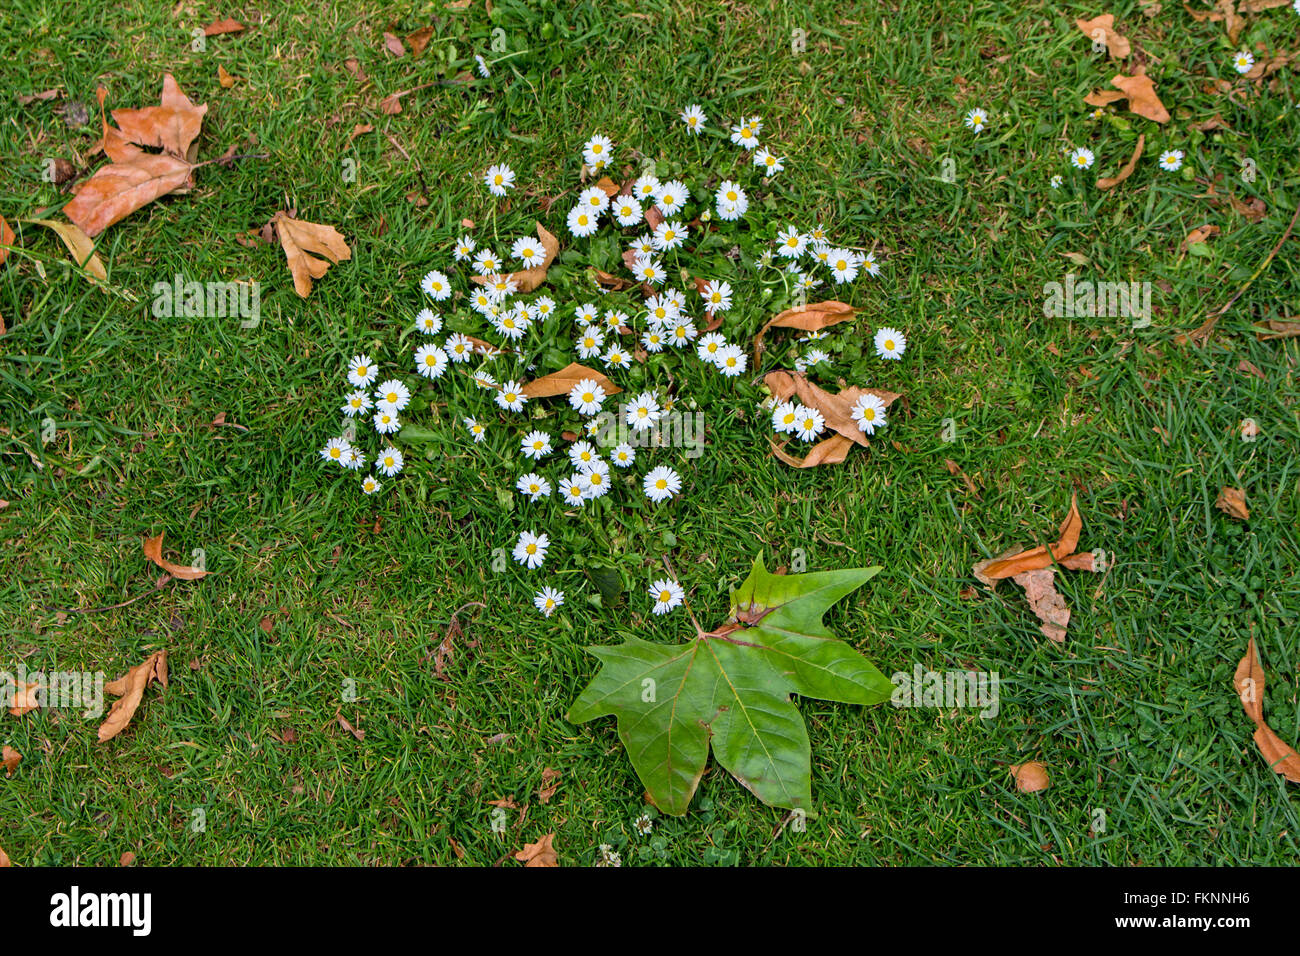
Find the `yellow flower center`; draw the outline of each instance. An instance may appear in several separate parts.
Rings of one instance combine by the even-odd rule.
[[[893,339],[886,339],[883,344],[886,350],[894,350],[895,347]]]
[[[845,260],[841,259],[837,261],[837,269],[843,270],[847,268],[847,263]]]
[[[656,488],[660,490],[666,489],[666,480],[661,478],[656,483]]]
[[[526,546],[526,553],[530,555],[535,554],[537,549],[536,545],[531,543]]]
[[[661,603],[666,603],[670,601],[672,596],[671,592],[666,590],[662,590],[659,595],[659,599]]]
[[[337,459],[341,457],[341,450],[336,447],[330,450],[330,454],[333,458]]]

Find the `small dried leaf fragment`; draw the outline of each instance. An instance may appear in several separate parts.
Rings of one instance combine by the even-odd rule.
[[[1131,45],[1128,39],[1117,33],[1114,29],[1114,14],[1103,14],[1091,20],[1076,19],[1076,25],[1084,34],[1094,41],[1099,40],[1103,41],[1109,56],[1116,59],[1127,59],[1131,53]]]
[[[143,553],[149,560],[175,578],[186,580],[195,580],[205,577],[209,572],[190,566],[179,565],[163,558],[161,552],[165,532],[154,537],[145,539],[143,546]]]
[[[588,379],[595,381],[604,391],[607,397],[623,390],[600,372],[577,363],[572,363],[563,369],[527,383],[522,387],[522,392],[531,399],[536,399],[568,394],[578,382]]]
[[[1244,489],[1223,486],[1215,503],[1216,507],[1231,517],[1244,521],[1249,520],[1249,512],[1246,502]]]
[[[22,754],[7,745],[0,749],[0,765],[3,765],[7,777],[11,777],[14,771],[22,759]]]
[[[1253,637],[1249,640],[1247,652],[1240,662],[1234,675],[1234,685],[1246,712],[1256,725],[1256,730],[1253,736],[1257,746],[1271,768],[1291,782],[1300,783],[1300,754],[1280,738],[1264,720],[1263,705],[1266,676],[1259,658]]]
[[[542,776],[541,787],[538,792],[538,796],[540,801],[543,805],[548,804],[557,791],[561,775],[559,771],[548,767],[543,769]]]
[[[21,716],[34,710],[40,706],[40,700],[39,693],[41,685],[37,682],[15,682],[9,709],[9,713],[14,716]]]
[[[7,247],[11,247],[15,244],[16,238],[15,234],[3,216],[0,216],[0,246]],[[10,256],[10,248],[0,248],[0,265]]]
[[[313,289],[312,281],[323,277],[331,266],[351,259],[351,251],[343,237],[334,227],[293,218],[283,211],[277,211],[271,221],[286,256],[287,263],[294,280],[295,291],[302,298],[307,298]]]
[[[526,867],[559,867],[558,858],[552,844],[556,833],[551,833],[544,836],[537,843],[526,844],[524,848],[513,855],[515,859],[525,863]]]
[[[1034,761],[1030,761],[1025,763],[1013,765],[1009,768],[1017,789],[1020,793],[1032,793],[1047,789],[1050,785],[1050,781],[1047,771],[1041,763]]]
[[[1145,143],[1145,134],[1140,134],[1133,153],[1127,163],[1123,166],[1115,177],[1107,177],[1099,178],[1096,183],[1097,188],[1103,190],[1109,190],[1128,179],[1134,171],[1143,151]]]
[[[94,242],[76,225],[49,219],[44,220],[22,220],[30,223],[48,228],[58,236],[72,255],[73,260],[78,266],[97,278],[107,280],[106,269],[94,250]]]
[[[1219,226],[1212,224],[1206,224],[1195,228],[1189,232],[1179,247],[1179,252],[1184,252],[1188,250],[1190,246],[1205,242],[1210,238],[1216,235],[1221,231]]]
[[[246,29],[243,24],[233,19],[227,18],[227,19],[209,24],[203,30],[205,36],[214,36],[241,32]]]
[[[1023,572],[1013,576],[1012,580],[1023,588],[1032,610],[1041,622],[1040,629],[1045,636],[1058,643],[1064,643],[1070,616],[1070,610],[1054,587],[1055,567],[1046,567]]]
[[[102,742],[112,738],[123,731],[129,724],[140,704],[146,689],[155,680],[166,687],[166,650],[156,652],[121,678],[104,685],[104,691],[118,697],[103,724],[98,728],[98,739]]]

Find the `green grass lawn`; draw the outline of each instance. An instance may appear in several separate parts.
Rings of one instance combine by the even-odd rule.
[[[1291,67],[1258,84],[1237,78],[1230,57],[1296,48],[1300,19],[1288,6],[1250,16],[1238,43],[1173,2],[1149,17],[1136,2],[1110,6],[1173,116],[1161,126],[1113,106],[1095,120],[1082,98],[1118,72],[1072,23],[1102,8],[1038,3],[499,3],[450,12],[437,3],[276,4],[261,22],[238,6],[13,1],[0,16],[0,207],[24,247],[0,271],[0,613],[0,668],[100,670],[115,678],[159,648],[170,651],[171,687],[150,689],[129,730],[101,744],[93,722],[63,709],[0,717],[0,741],[25,754],[12,778],[0,780],[0,844],[17,865],[114,864],[128,850],[143,864],[490,864],[553,830],[561,865],[591,864],[608,843],[630,864],[1284,864],[1300,850],[1300,792],[1266,766],[1231,676],[1253,634],[1269,676],[1265,716],[1286,741],[1300,738],[1298,340],[1257,341],[1252,322],[1300,313],[1300,239],[1292,236],[1199,349],[1174,341],[1245,284],[1284,233],[1300,198],[1300,86]],[[676,388],[707,416],[704,455],[662,454],[685,478],[683,498],[658,508],[631,492],[567,519],[558,503],[527,511],[512,488],[506,440],[470,445],[453,401],[421,413],[439,440],[414,447],[406,472],[369,499],[315,459],[338,425],[342,367],[359,350],[389,362],[408,349],[424,271],[446,267],[463,219],[519,236],[539,217],[559,236],[589,134],[609,134],[630,167],[637,151],[685,178],[742,169],[741,152],[720,136],[687,141],[676,113],[697,101],[716,123],[758,113],[787,169],[762,190],[744,226],[764,242],[785,225],[824,222],[841,243],[878,250],[882,276],[833,290],[861,309],[860,330],[894,324],[910,337],[903,362],[860,361],[853,330],[839,332],[828,381],[902,391],[887,431],[840,466],[796,471],[769,456],[760,378],[727,381],[693,366]],[[646,587],[668,556],[704,625],[720,622],[755,553],[786,566],[799,548],[811,570],[883,564],[883,572],[828,615],[829,625],[884,671],[975,669],[1001,675],[1000,713],[799,701],[812,740],[815,816],[800,833],[712,764],[689,813],[636,835],[644,793],[609,719],[572,726],[564,714],[598,667],[585,645],[689,637],[684,615],[651,616]],[[73,273],[54,234],[19,221],[69,198],[41,176],[49,156],[83,167],[98,133],[95,86],[110,88],[109,109],[155,104],[166,71],[208,109],[199,156],[263,155],[199,169],[195,191],[152,203],[99,237],[109,291]],[[977,586],[970,566],[1009,547],[1051,539],[1075,491],[1084,522],[1081,548],[1111,555],[1109,573],[1057,576],[1074,618],[1064,647],[1045,640],[1019,588]],[[298,299],[279,247],[236,240],[288,206],[345,234],[353,253]],[[150,288],[171,278],[262,283],[262,322],[154,317]],[[1153,283],[1154,319],[1044,317],[1044,285],[1082,277]],[[550,620],[531,609],[535,575],[492,571],[492,552],[534,525],[556,539],[550,577],[568,601]],[[140,540],[163,531],[173,560],[203,548],[210,577],[157,589]],[[433,24],[434,40],[420,59],[385,52],[382,37]],[[520,173],[509,203],[492,200],[476,178],[494,161]],[[1017,794],[1007,767],[1031,759],[1047,766],[1050,790]],[[1107,193],[1092,184],[1127,161],[1140,132],[1147,147],[1133,178]],[[191,29],[228,16],[251,28],[191,50]],[[452,660],[438,679],[432,658],[456,610],[468,604]],[[588,299],[578,266],[559,270],[551,293],[562,306]],[[1222,485],[1245,488],[1252,517],[1237,522],[1213,507]],[[477,52],[493,61],[491,79],[449,83]],[[754,300],[736,318],[741,342],[771,311]],[[601,599],[591,568],[612,567],[623,593]],[[527,804],[494,834],[489,800]],[[1167,147],[1187,153],[1183,172],[1161,173],[1154,160]],[[961,125],[969,108],[988,109],[992,127],[976,137]],[[1092,148],[1093,170],[1069,171],[1064,146]],[[1188,254],[1182,237],[1209,222],[1222,232]],[[419,86],[394,117],[378,108],[385,95]],[[1245,219],[1227,198],[1264,203],[1262,221]],[[20,105],[14,97],[56,87],[66,98]],[[544,768],[561,773],[554,798],[539,800]],[[69,99],[90,106],[86,125],[64,120]],[[944,462],[951,458],[976,483],[974,495]],[[791,52],[793,29],[807,30],[807,52]]]

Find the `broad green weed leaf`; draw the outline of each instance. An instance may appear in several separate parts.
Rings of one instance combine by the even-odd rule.
[[[589,648],[603,666],[571,708],[568,719],[580,723],[604,716],[617,716],[619,735],[641,780],[660,811],[679,816],[686,811],[705,768],[711,746],[715,759],[765,804],[811,810],[809,739],[791,694],[847,703],[874,704],[890,698],[893,685],[868,660],[833,635],[821,621],[826,610],[878,573],[878,567],[789,575],[769,574],[757,558],[747,579],[732,593],[729,619],[714,631],[700,632],[686,644],[664,645],[633,639],[619,646]]]

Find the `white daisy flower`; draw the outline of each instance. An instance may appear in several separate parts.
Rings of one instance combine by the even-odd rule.
[[[716,364],[725,377],[734,377],[746,371],[748,356],[739,345],[730,344],[721,349],[719,358]]]
[[[833,249],[829,251],[828,261],[835,283],[840,284],[852,281],[858,275],[858,264],[857,259],[852,252],[842,249]]]
[[[722,334],[715,332],[702,335],[696,344],[697,356],[703,361],[717,365],[722,351],[728,344]]]
[[[572,466],[581,472],[588,466],[599,460],[600,457],[595,447],[588,441],[577,441],[570,446],[567,453]]]
[[[875,252],[868,252],[859,256],[859,264],[862,270],[869,276],[875,278],[879,276],[880,272],[880,266],[875,257]]]
[[[1184,157],[1183,151],[1174,149],[1162,152],[1159,158],[1159,164],[1162,169],[1169,172],[1174,172],[1181,168]]]
[[[439,378],[444,372],[448,365],[448,356],[444,350],[434,345],[426,345],[416,350],[415,355],[416,370],[421,376],[431,379]]]
[[[683,182],[673,180],[662,184],[655,194],[655,205],[664,216],[672,216],[679,212],[690,198],[689,191]]]
[[[646,299],[647,321],[652,328],[661,328],[675,321],[680,315],[680,308],[674,299],[666,295],[656,295]]]
[[[1054,174],[1049,181],[1049,187],[1054,190],[1060,188],[1063,183],[1063,177],[1059,174]]]
[[[368,393],[361,390],[352,392],[348,395],[341,410],[347,417],[352,418],[367,412],[373,407]]]
[[[964,121],[966,127],[976,133],[980,133],[987,127],[989,120],[987,112],[981,108],[976,108],[969,111],[966,115]]]
[[[372,362],[368,355],[363,354],[352,357],[348,366],[347,380],[352,385],[363,388],[368,386],[378,377],[378,369]]]
[[[593,186],[582,191],[578,196],[577,206],[585,209],[598,217],[609,205],[610,201],[606,192],[599,187]]]
[[[599,134],[594,134],[584,145],[583,149],[584,161],[589,165],[605,164],[609,162],[612,156],[612,141],[606,136]]]
[[[521,237],[512,244],[511,255],[526,267],[530,268],[541,265],[545,258],[545,250],[536,238]]]
[[[805,441],[811,441],[821,434],[825,426],[824,417],[820,411],[799,404],[796,408],[796,420],[794,432],[799,438]]]
[[[477,65],[477,71],[482,78],[488,78],[491,74],[488,66],[484,58],[480,55],[476,54],[474,57]]]
[[[380,384],[375,393],[376,404],[381,408],[386,407],[394,411],[400,411],[406,408],[410,400],[410,391],[400,380],[390,379]]]
[[[331,438],[321,450],[320,456],[323,460],[336,462],[342,465],[347,458],[352,446],[344,437]]]
[[[705,303],[707,311],[714,313],[724,312],[731,308],[732,302],[732,288],[729,283],[721,280],[712,280],[706,283],[700,294]]]
[[[517,286],[512,276],[508,274],[495,274],[487,277],[487,287],[497,303],[501,303],[517,292]]]
[[[620,329],[628,326],[629,320],[626,313],[618,310],[610,309],[605,311],[603,321],[605,328],[611,332],[616,332]]]
[[[585,492],[585,483],[581,475],[575,475],[560,480],[559,491],[566,504],[570,506],[584,507],[587,499]]]
[[[529,473],[520,477],[516,483],[516,489],[523,494],[527,495],[531,501],[536,501],[541,498],[549,497],[552,490],[550,483],[544,478],[536,473]]]
[[[645,257],[652,256],[655,251],[653,237],[650,233],[646,233],[629,243],[628,249],[633,252],[634,256],[641,257]]]
[[[506,196],[509,189],[514,188],[515,178],[515,173],[510,167],[504,164],[500,164],[489,167],[484,176],[484,182],[492,194],[501,197]]]
[[[764,176],[769,178],[784,170],[784,157],[779,157],[760,147],[753,155],[753,165],[763,170]]]
[[[889,327],[882,327],[874,335],[874,345],[877,355],[883,359],[901,359],[907,344],[905,336],[897,330]]]
[[[680,247],[688,236],[688,229],[679,221],[664,221],[654,228],[653,241],[657,250],[666,251]]]
[[[467,235],[462,235],[455,244],[453,255],[457,261],[466,261],[470,260],[477,246],[476,241],[471,237]]]
[[[614,449],[611,455],[611,462],[615,467],[624,468],[628,468],[635,462],[636,454],[635,449],[627,443],[620,443]]]
[[[512,554],[517,563],[524,565],[529,569],[535,569],[541,566],[544,561],[549,545],[549,537],[544,533],[538,535],[529,531],[525,531],[520,533]]]
[[[580,205],[572,208],[567,215],[567,225],[570,232],[576,237],[580,238],[587,237],[595,233],[598,227],[598,215]]]
[[[707,117],[700,105],[690,105],[680,115],[682,121],[690,133],[698,135],[702,132],[707,122]]]
[[[404,460],[401,452],[396,448],[389,446],[381,452],[376,460],[376,467],[387,477],[391,477],[401,472],[404,465]]]
[[[680,320],[672,328],[669,333],[669,343],[676,347],[683,347],[689,345],[697,336],[697,330],[693,322],[689,320]]]
[[[436,301],[442,301],[448,298],[451,293],[450,283],[446,275],[440,271],[434,270],[426,273],[421,282],[421,289]]]
[[[746,193],[737,183],[730,181],[724,181],[719,187],[715,195],[715,203],[718,216],[722,219],[728,221],[735,221],[744,216],[748,209],[749,201]]]
[[[491,249],[481,249],[474,255],[473,268],[480,276],[486,276],[498,273],[501,267],[501,260]]]
[[[348,454],[342,463],[344,468],[350,470],[360,470],[364,468],[366,464],[366,457],[357,447],[353,446],[349,448]]]
[[[415,320],[414,330],[420,333],[428,335],[436,334],[442,330],[442,317],[426,308],[418,313]]]
[[[1240,51],[1233,56],[1233,65],[1236,71],[1240,74],[1246,74],[1251,70],[1255,62],[1253,55],[1248,51]]]
[[[470,360],[473,355],[473,343],[468,337],[458,333],[449,336],[445,344],[445,351],[451,361],[458,364]]]
[[[644,213],[642,205],[634,196],[620,196],[614,202],[611,208],[612,214],[619,225],[624,227],[636,225],[642,221]]]
[[[612,369],[629,367],[631,363],[631,357],[629,353],[622,349],[622,347],[616,344],[610,347],[602,357],[602,361],[605,367]]]
[[[476,443],[480,443],[485,440],[486,434],[486,427],[473,418],[467,417],[462,420],[464,424]]]
[[[663,413],[654,393],[646,390],[626,405],[625,417],[626,423],[636,431],[645,431],[649,429],[661,418]]]
[[[761,131],[761,122],[755,117],[751,119],[742,118],[740,123],[731,127],[731,142],[746,149],[753,149],[759,145],[758,135]]]
[[[793,225],[778,233],[776,240],[776,252],[781,256],[787,258],[797,258],[803,255],[807,247],[807,237],[799,232]]]
[[[886,423],[886,408],[884,402],[874,394],[864,393],[858,397],[852,408],[852,418],[857,423],[859,430],[869,435],[874,433],[877,428],[883,428]]]
[[[637,256],[634,260],[633,273],[639,281],[655,285],[662,283],[666,278],[666,274],[659,262],[649,256]]]
[[[643,489],[645,496],[655,503],[660,503],[669,499],[680,491],[682,486],[681,479],[677,472],[668,466],[660,466],[651,470],[643,479]]]
[[[555,301],[546,295],[537,299],[533,304],[535,315],[538,321],[543,321],[554,314],[556,306]]]
[[[1075,149],[1070,153],[1069,160],[1072,167],[1083,170],[1090,168],[1093,164],[1095,158],[1093,152],[1085,147],[1080,147]]]
[[[381,406],[372,419],[376,431],[381,434],[392,434],[401,428],[396,412],[385,406]]]
[[[650,595],[654,600],[653,613],[657,615],[665,614],[682,604],[684,597],[684,590],[678,582],[670,579],[661,579],[653,582],[649,590]]]
[[[549,618],[557,608],[564,604],[564,592],[545,585],[534,597],[534,605],[544,616]]]
[[[513,379],[504,383],[494,399],[499,408],[513,412],[521,412],[529,397],[522,390],[522,384]]]
[[[652,353],[658,353],[663,350],[665,343],[665,336],[661,330],[652,328],[643,334],[641,338],[641,342],[646,351]]]
[[[585,468],[582,473],[584,485],[584,496],[594,499],[602,497],[608,493],[610,489],[609,468],[608,464],[602,460],[597,460]]]
[[[362,488],[365,494],[370,495],[377,493],[381,487],[381,483],[372,476],[368,474],[362,482]]]
[[[535,430],[528,433],[521,441],[521,449],[524,455],[530,459],[539,460],[552,452],[551,436],[547,433],[539,430]]]
[[[643,203],[654,200],[660,188],[661,184],[659,180],[653,176],[643,175],[634,182],[632,189],[632,195]]]
[[[597,329],[589,328],[578,338],[576,345],[579,358],[589,359],[599,355],[604,343],[603,333]]]
[[[514,312],[496,315],[493,325],[497,332],[512,341],[519,339],[527,329],[527,319],[521,320],[518,314]]]
[[[772,428],[779,433],[792,433],[797,426],[798,412],[796,405],[792,402],[786,401],[779,404],[774,408],[772,418]]]
[[[480,370],[474,373],[473,378],[474,384],[479,388],[485,390],[497,390],[499,387],[494,376],[484,371]]]

